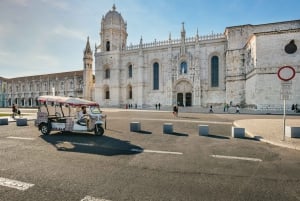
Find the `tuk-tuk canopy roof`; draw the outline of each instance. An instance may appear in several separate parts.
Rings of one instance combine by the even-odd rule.
[[[55,96],[39,96],[38,99],[38,101],[43,103],[48,102],[52,102],[56,103],[65,104],[72,106],[99,106],[99,104],[95,102],[83,99],[71,97]]]

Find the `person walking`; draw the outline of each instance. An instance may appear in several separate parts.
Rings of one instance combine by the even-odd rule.
[[[12,106],[12,118],[15,119],[15,115],[16,115],[18,110],[17,109],[16,105],[14,103]]]
[[[178,108],[175,104],[173,108],[173,113],[174,117],[178,117]]]
[[[240,115],[240,108],[238,104],[236,107],[236,113],[239,113]]]
[[[212,113],[213,113],[213,108],[211,104],[210,107],[209,112]]]

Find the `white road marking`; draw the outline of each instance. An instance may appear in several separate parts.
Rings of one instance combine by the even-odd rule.
[[[90,196],[85,196],[84,198],[79,201],[112,201],[110,200],[109,200],[97,198]]]
[[[218,155],[217,155],[211,155],[212,157],[217,158],[232,159],[241,160],[254,161],[258,162],[262,162],[262,160],[258,158],[241,157],[232,156]]]
[[[170,154],[181,155],[184,153],[178,152],[174,152],[164,151],[154,150],[140,149],[134,149],[134,148],[129,151],[139,152],[142,153],[142,152],[151,153],[155,153],[166,154]]]
[[[35,138],[31,138],[21,137],[19,137],[10,136],[6,138],[11,139],[27,140],[35,140]]]
[[[6,187],[13,188],[24,191],[33,186],[35,185],[33,184],[27,183],[15,180],[8,179],[6,178],[0,177],[0,186],[4,186]]]
[[[71,142],[63,141],[58,141],[58,143],[66,143],[67,145],[67,143],[75,145],[88,146],[96,146],[94,144],[86,143]]]

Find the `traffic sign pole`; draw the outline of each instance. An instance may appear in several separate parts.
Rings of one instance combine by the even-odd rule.
[[[281,96],[283,100],[283,141],[285,140],[286,128],[285,130],[286,120],[286,99],[287,101],[290,97],[291,84],[292,86],[291,80],[295,77],[296,73],[295,69],[293,67],[289,66],[282,66],[284,67],[280,67],[277,72],[277,75],[280,80],[282,80],[281,89]]]

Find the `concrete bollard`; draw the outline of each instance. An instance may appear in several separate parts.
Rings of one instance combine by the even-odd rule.
[[[201,137],[201,135],[204,136],[208,136],[209,134],[209,129],[208,125],[198,125],[198,132]]]
[[[237,138],[244,138],[245,136],[245,128],[232,127],[232,137]]]
[[[141,128],[140,122],[131,122],[130,125],[130,131],[133,132],[138,132],[142,129]]]
[[[285,135],[286,137],[295,138],[300,138],[300,127],[298,127],[286,126],[285,129]]]
[[[168,134],[172,134],[173,132],[173,124],[171,123],[164,123],[163,126],[163,133]]]
[[[19,126],[27,126],[28,125],[27,122],[27,118],[20,118],[16,119],[16,125]]]
[[[0,120],[0,125],[8,125],[8,118],[3,118],[1,119]]]

